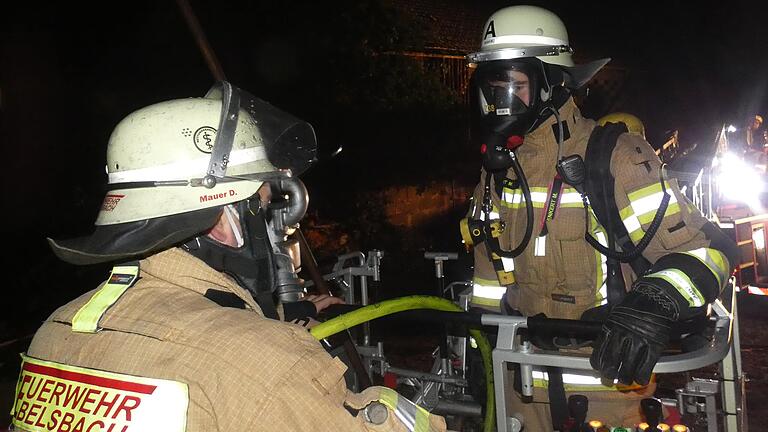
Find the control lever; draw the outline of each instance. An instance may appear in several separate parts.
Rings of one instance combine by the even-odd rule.
[[[588,408],[588,400],[586,396],[582,395],[572,395],[568,397],[568,410],[571,424],[567,432],[583,432],[589,430],[588,425],[586,423]]]
[[[641,411],[645,418],[645,421],[649,426],[648,430],[655,430],[662,419],[662,405],[660,401],[656,399],[652,398],[645,398],[640,403],[641,407]]]

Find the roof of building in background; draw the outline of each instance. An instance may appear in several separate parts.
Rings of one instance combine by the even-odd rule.
[[[390,5],[405,16],[411,22],[422,27],[424,38],[424,50],[431,53],[462,55],[477,50],[479,42],[481,28],[488,16],[499,7],[491,3],[477,4],[457,1],[423,0],[384,0]]]

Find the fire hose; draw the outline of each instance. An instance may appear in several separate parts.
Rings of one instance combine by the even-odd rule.
[[[440,311],[451,312],[456,315],[468,316],[471,314],[457,314],[465,311],[449,300],[431,296],[408,296],[399,298],[388,300],[362,307],[328,320],[313,327],[310,332],[316,339],[321,340],[352,327],[381,317],[400,312],[417,309],[430,309]],[[484,432],[490,432],[494,429],[495,421],[495,396],[494,392],[490,344],[481,331],[470,328],[469,333],[476,341],[480,350],[485,371],[486,393],[486,407],[484,419]]]

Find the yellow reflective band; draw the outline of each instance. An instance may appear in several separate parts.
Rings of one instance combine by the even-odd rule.
[[[478,348],[478,344],[476,339],[474,337],[470,336],[469,338],[470,342],[470,346],[474,349],[476,349]]]
[[[397,392],[387,387],[381,387],[379,397],[380,402],[392,410],[403,425],[407,430],[415,432],[425,432],[429,431],[429,421],[430,413],[406,398],[401,398]]]
[[[646,277],[653,277],[662,279],[673,285],[688,302],[690,306],[695,307],[703,306],[705,302],[704,298],[687,275],[683,272],[677,269],[667,269],[646,275]]]
[[[21,430],[38,432],[61,431],[114,431],[183,432],[186,428],[189,397],[187,384],[169,380],[141,377],[67,365],[55,362],[39,360],[22,354],[22,367],[16,387],[15,398],[11,412],[13,425]]]
[[[560,206],[562,208],[583,208],[583,203],[580,202],[576,203],[571,202],[567,203],[561,203]]]
[[[109,278],[99,290],[90,298],[88,302],[77,311],[72,320],[72,330],[78,332],[95,333],[98,329],[98,323],[102,316],[138,278],[139,266],[115,266]]]
[[[496,280],[480,278],[481,277],[473,277],[473,284],[476,285],[497,286],[499,286],[498,281]]]
[[[416,421],[415,428],[414,432],[427,432],[430,430],[429,423],[429,417],[431,414],[421,407],[415,404],[417,410],[416,417]]]
[[[611,385],[605,385],[602,379],[595,376],[567,373],[562,374],[564,390],[571,392],[611,391],[624,391],[640,389],[645,386],[634,383],[630,385],[623,385],[619,384]],[[547,372],[537,371],[535,370],[532,372],[534,380],[533,381],[534,387],[547,389],[549,380]]]
[[[644,233],[642,226],[638,218],[634,214],[632,210],[631,206],[629,206],[619,211],[620,216],[625,227],[632,241],[636,243],[643,237]]]
[[[505,206],[511,206],[516,204],[520,204],[522,202],[523,194],[516,190],[511,190],[503,187],[501,199]]]
[[[606,282],[607,276],[607,257],[595,250],[596,256],[597,268],[596,277],[597,291],[596,306],[602,305],[607,303],[607,286]],[[599,243],[607,247],[607,240],[604,231],[600,230],[595,233]]]
[[[607,258],[598,251],[594,249],[596,268],[595,278],[596,284],[596,293],[595,306],[599,306],[607,303],[607,287],[606,283],[607,271]],[[607,247],[607,240],[604,229],[598,224],[593,212],[590,210],[589,217],[590,215],[590,228],[593,234],[601,245]]]
[[[647,213],[654,213],[659,208],[664,197],[664,192],[660,191],[660,186],[659,191],[642,197],[634,198],[630,198],[631,205],[635,214],[639,215],[643,215]],[[673,203],[677,203],[677,199],[669,188],[666,193],[670,195],[669,204],[670,208]]]
[[[605,232],[602,228],[598,228],[595,232],[595,235],[599,243],[604,246],[607,247],[607,238],[605,234]],[[607,258],[603,257],[602,261],[607,261]]]
[[[604,227],[602,227],[597,219],[593,209],[590,207],[588,207],[589,220],[589,224],[590,228],[594,234],[597,230],[601,230],[604,231]]]
[[[619,213],[623,223],[632,241],[636,243],[644,236],[645,232],[641,227],[650,223],[653,219],[661,204],[664,194],[661,190],[661,185],[657,183],[627,194],[631,204],[620,210]],[[671,190],[669,183],[665,182],[667,192],[670,196],[668,206],[664,214],[665,217],[680,213],[680,207],[674,194]]]
[[[565,188],[562,193],[560,199],[560,207],[579,208],[583,208],[583,203],[582,199],[581,194],[572,188]]]
[[[489,220],[495,220],[500,218],[500,214],[497,212],[495,208],[489,214]],[[480,221],[485,221],[485,213],[483,212],[482,211],[479,217]]]
[[[500,300],[506,291],[505,287],[499,285],[498,281],[479,278],[475,277],[473,280],[473,291],[470,303],[475,305],[496,308],[500,308]]]
[[[534,193],[540,193],[545,195],[549,188],[545,187],[530,187],[529,189],[533,196]],[[506,187],[503,187],[502,190],[503,193],[514,194],[522,193],[520,189],[514,189]]]
[[[683,253],[692,256],[696,258],[710,270],[718,282],[718,286],[722,289],[728,276],[728,270],[725,256],[719,250],[708,248],[700,248]]]
[[[508,208],[525,208],[524,197],[521,190],[515,189],[503,188],[501,200],[502,205]],[[547,188],[537,187],[532,187],[530,190],[532,203],[534,208],[543,208],[547,198]]]
[[[646,197],[650,196],[658,192],[662,192],[661,184],[658,181],[652,184],[628,193],[627,195],[630,201],[634,202]],[[669,182],[665,181],[664,185],[669,194],[671,188]]]
[[[533,202],[546,202],[547,198],[547,188],[546,188],[535,187],[530,189],[531,194],[531,198]]]
[[[501,304],[499,299],[485,298],[473,296],[470,303],[474,305],[483,306],[493,308],[500,308]]]
[[[667,217],[676,214],[680,212],[680,208],[677,202],[673,202],[674,200],[674,195],[670,195],[672,196],[663,217]],[[656,215],[656,211],[654,210],[639,216],[638,217],[639,222],[643,225],[650,224]]]
[[[500,300],[506,291],[506,287],[496,286],[489,286],[485,285],[473,284],[473,297],[479,297],[483,298]]]
[[[489,219],[491,220],[498,219],[500,218],[499,209],[495,204],[492,204],[490,213],[489,214]],[[482,210],[482,208],[478,206],[479,214],[476,218],[484,222],[485,218],[485,214]]]

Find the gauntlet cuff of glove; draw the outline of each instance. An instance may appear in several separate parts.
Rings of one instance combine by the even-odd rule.
[[[648,302],[652,304],[653,311],[649,311],[663,316],[671,321],[675,322],[680,319],[680,314],[681,306],[687,307],[687,304],[682,305],[680,300],[684,301],[679,295],[675,296],[677,290],[664,280],[647,278],[647,279],[641,278],[634,283],[630,294],[635,293],[635,295],[641,297],[636,301],[645,303]]]

